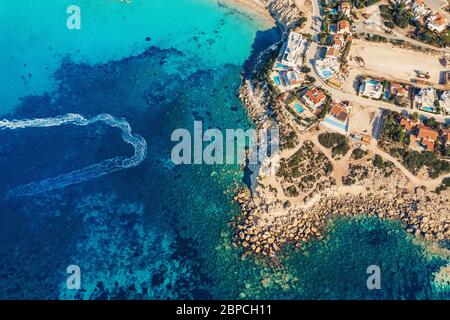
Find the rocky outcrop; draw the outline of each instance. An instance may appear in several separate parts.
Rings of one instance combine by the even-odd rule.
[[[407,232],[431,241],[441,241],[450,238],[450,222],[448,218],[448,208],[450,200],[450,190],[446,190],[440,194],[421,188],[416,189],[413,193],[407,190],[408,181],[398,170],[390,178],[382,178],[381,173],[372,169],[368,177],[359,183],[365,186],[371,186],[369,191],[362,194],[340,194],[336,191],[338,187],[327,189],[315,195],[318,201],[296,207],[286,206],[276,199],[264,199],[256,206],[246,190],[241,190],[235,198],[241,208],[241,215],[237,222],[235,241],[245,249],[245,256],[256,254],[275,258],[286,244],[293,244],[298,246],[312,238],[321,239],[326,228],[332,220],[338,217],[351,217],[363,214],[370,216],[375,216],[381,219],[394,219],[402,222]]]
[[[265,5],[273,17],[284,29],[288,29],[294,27],[302,16],[302,13],[295,4],[293,0],[255,0],[255,1]]]

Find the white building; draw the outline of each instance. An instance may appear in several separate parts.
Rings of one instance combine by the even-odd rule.
[[[288,69],[290,70],[279,71],[281,70],[273,70],[271,76],[273,82],[278,89],[283,92],[289,91],[298,87],[302,85],[305,79],[305,75],[294,70]]]
[[[392,4],[396,5],[400,5],[400,4],[404,3],[406,6],[411,7],[411,5],[412,5],[414,1],[412,0],[390,0],[389,2]]]
[[[437,112],[435,104],[435,102],[437,98],[436,91],[435,89],[431,87],[427,87],[420,90],[418,94],[414,96],[414,107],[420,110],[431,112]]]
[[[439,102],[441,108],[448,114],[450,114],[450,91],[445,91],[441,96],[441,98]]]
[[[415,0],[413,5],[412,6],[413,13],[416,20],[421,18],[430,13],[431,13],[431,10],[428,8],[423,0]]]
[[[341,2],[339,5],[339,12],[343,13],[345,16],[350,17],[351,17],[351,4],[348,2]]]
[[[427,19],[427,27],[432,31],[438,32],[439,33],[445,31],[448,25],[447,19],[439,12],[429,16]]]
[[[332,77],[339,72],[340,68],[340,51],[336,48],[332,47],[328,47],[324,58],[320,60],[316,60],[314,66],[318,74],[323,80],[327,80]]]
[[[291,31],[288,37],[288,40],[285,46],[281,59],[281,63],[287,66],[294,67],[300,66],[303,62],[303,58],[306,53],[308,41],[304,36],[296,32]]]
[[[379,80],[368,78],[363,81],[360,87],[359,92],[361,95],[367,97],[375,99],[380,99],[383,93],[383,86]]]

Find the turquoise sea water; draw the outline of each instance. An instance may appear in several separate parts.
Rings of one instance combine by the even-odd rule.
[[[94,64],[131,56],[142,52],[149,44],[165,49],[176,47],[189,57],[192,68],[185,71],[187,75],[201,64],[214,68],[227,63],[240,65],[247,58],[257,29],[267,29],[267,23],[255,20],[245,13],[218,7],[217,2],[209,0],[177,0],[163,1],[133,0],[129,5],[118,0],[76,0],[57,0],[24,1],[6,0],[1,2],[0,18],[2,22],[0,42],[0,67],[2,74],[0,85],[8,94],[2,101],[0,111],[8,110],[18,103],[18,98],[30,94],[41,94],[57,88],[52,74],[58,69],[63,58],[70,57],[73,62]],[[69,30],[66,26],[66,8],[74,3],[81,8],[81,30]],[[150,41],[143,41],[148,37]]]
[[[7,1],[0,2],[0,70],[1,116],[10,119],[50,117],[68,113],[79,113],[89,118],[104,112],[127,120],[133,131],[147,140],[148,152],[145,161],[138,166],[34,196],[5,198],[4,194],[18,186],[75,171],[117,156],[129,156],[134,150],[122,140],[119,129],[100,123],[78,127],[72,125],[14,130],[0,130],[0,272],[0,298],[136,299],[243,298],[436,298],[431,285],[432,276],[445,262],[438,258],[428,258],[424,249],[413,243],[399,225],[375,220],[350,220],[339,222],[324,241],[311,242],[296,252],[290,251],[279,266],[270,269],[263,260],[241,259],[241,249],[232,246],[230,222],[239,211],[230,199],[243,178],[239,166],[174,166],[170,159],[170,134],[177,128],[192,128],[194,120],[202,120],[205,127],[224,128],[248,128],[252,125],[236,95],[244,63],[262,48],[278,40],[279,32],[241,11],[206,0],[136,0],[129,4],[111,0],[77,1],[82,13],[82,30],[70,31],[65,28],[65,8],[74,1]],[[382,292],[368,292],[365,286],[367,263],[386,266]],[[66,267],[74,264],[81,268],[82,290],[74,292],[66,287]]]

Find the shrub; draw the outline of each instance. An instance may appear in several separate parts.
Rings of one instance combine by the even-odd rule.
[[[340,155],[346,155],[350,148],[347,141],[346,137],[340,134],[334,133],[324,133],[319,135],[318,139],[320,144],[325,147],[329,149],[332,148],[332,152],[333,156]]]
[[[358,160],[363,158],[363,157],[368,153],[360,148],[356,148],[358,149],[354,149],[352,153],[352,158]]]
[[[373,165],[378,168],[380,169],[384,169],[384,162],[381,156],[377,154],[377,156],[376,154],[373,160]]]
[[[295,197],[299,195],[299,193],[296,187],[292,185],[290,186],[286,189],[286,192],[287,196],[291,197]]]

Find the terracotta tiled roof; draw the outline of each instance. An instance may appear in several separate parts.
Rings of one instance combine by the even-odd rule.
[[[323,101],[326,97],[324,93],[320,90],[317,88],[315,87],[307,91],[306,96],[314,105],[316,105]]]
[[[423,0],[416,0],[415,3],[416,4],[420,6],[425,6],[425,4]]]
[[[339,57],[339,51],[336,49],[332,47],[330,47],[327,49],[326,56],[328,57],[332,56],[337,57]]]
[[[404,118],[402,118],[400,122],[400,123],[408,132],[413,130],[416,126],[416,123],[415,123],[408,119]]]
[[[329,113],[336,119],[342,122],[343,122],[347,121],[349,114],[345,108],[341,105],[339,103],[335,103],[332,107]]]
[[[335,34],[333,37],[333,45],[335,45],[339,47],[342,47],[344,44],[344,40],[345,42],[344,36],[341,34]]]
[[[433,151],[434,149],[434,141],[425,139],[423,139],[422,142],[422,144],[426,147],[427,151]]]
[[[430,140],[434,142],[438,137],[438,132],[437,132],[426,126],[421,124],[420,124],[416,126],[419,128],[418,137],[419,139]]]
[[[408,93],[408,89],[404,88],[401,84],[397,83],[391,83],[390,89],[392,94],[400,96],[406,96]]]
[[[433,17],[432,23],[437,26],[447,25],[447,19],[440,13],[436,13]]]

